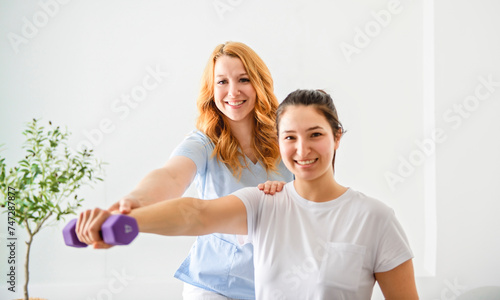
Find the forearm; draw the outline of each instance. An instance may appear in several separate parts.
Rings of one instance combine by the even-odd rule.
[[[128,195],[138,200],[141,204],[141,206],[144,206],[152,204],[167,198],[169,195],[169,191],[173,194],[171,186],[169,189],[169,177],[165,170],[160,169],[156,169],[147,174]],[[178,198],[181,195],[177,195]]]
[[[129,196],[136,199],[140,202],[141,206],[145,206],[153,204],[166,199],[177,198],[183,195],[184,187],[179,186],[167,170],[160,168],[161,169],[156,169],[147,174],[128,195]]]
[[[208,234],[208,227],[203,220],[203,209],[206,205],[204,200],[193,198],[179,198],[168,201],[163,201],[150,205],[132,210],[129,216],[136,218],[140,232],[151,233],[170,236],[190,235],[194,236]]]
[[[148,206],[135,209],[131,211],[130,216],[136,218],[140,232],[151,233],[170,236],[177,236],[181,235],[192,236],[206,235],[212,233],[247,234],[247,219],[246,208],[242,201],[232,194],[224,197],[212,200],[202,200],[194,198],[179,198],[166,201],[162,201]]]

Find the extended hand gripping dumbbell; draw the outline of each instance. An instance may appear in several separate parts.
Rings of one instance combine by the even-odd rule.
[[[119,214],[115,214],[106,219],[102,225],[100,233],[104,242],[110,245],[129,245],[139,233],[138,226],[135,218],[128,216]],[[76,227],[77,219],[73,219],[63,228],[63,236],[66,245],[80,248],[87,247],[87,244],[81,242],[76,235]]]

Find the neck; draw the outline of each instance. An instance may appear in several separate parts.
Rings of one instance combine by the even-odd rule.
[[[295,179],[294,186],[298,194],[304,198],[310,201],[317,202],[324,202],[333,200],[339,197],[348,190],[347,188],[337,183],[333,175],[334,174],[325,174],[325,175],[313,180],[307,180]]]
[[[236,122],[229,120],[228,121],[231,127],[231,133],[237,140],[240,145],[242,152],[255,164],[257,160],[252,147],[252,142],[254,134],[253,131],[254,127],[253,118],[248,118],[239,122]]]

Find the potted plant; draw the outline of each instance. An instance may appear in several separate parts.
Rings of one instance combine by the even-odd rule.
[[[7,245],[16,249],[17,245],[16,230],[17,226],[25,228],[27,232],[26,251],[24,266],[24,300],[30,299],[28,294],[30,253],[33,244],[34,236],[44,228],[60,221],[67,215],[75,214],[84,199],[75,193],[84,185],[93,185],[98,181],[102,181],[103,163],[96,159],[92,150],[85,150],[75,153],[67,146],[67,140],[70,133],[52,125],[50,121],[47,128],[40,125],[38,120],[34,119],[27,126],[23,133],[26,138],[23,147],[26,151],[22,158],[15,167],[8,169],[5,162],[5,158],[0,153],[0,202],[3,212],[7,214]],[[9,263],[6,271],[15,277],[18,273],[14,265]],[[11,284],[7,287],[14,292]]]

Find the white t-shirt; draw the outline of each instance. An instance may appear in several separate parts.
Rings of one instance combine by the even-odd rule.
[[[350,188],[345,193],[335,200],[319,203],[306,200],[297,193],[292,182],[285,185],[283,191],[274,195],[266,195],[256,188],[246,188],[233,193],[244,202],[247,211],[248,231],[248,241],[254,245],[256,299],[370,299],[375,281],[374,273],[388,271],[413,257],[405,234],[392,209],[383,203]]]

